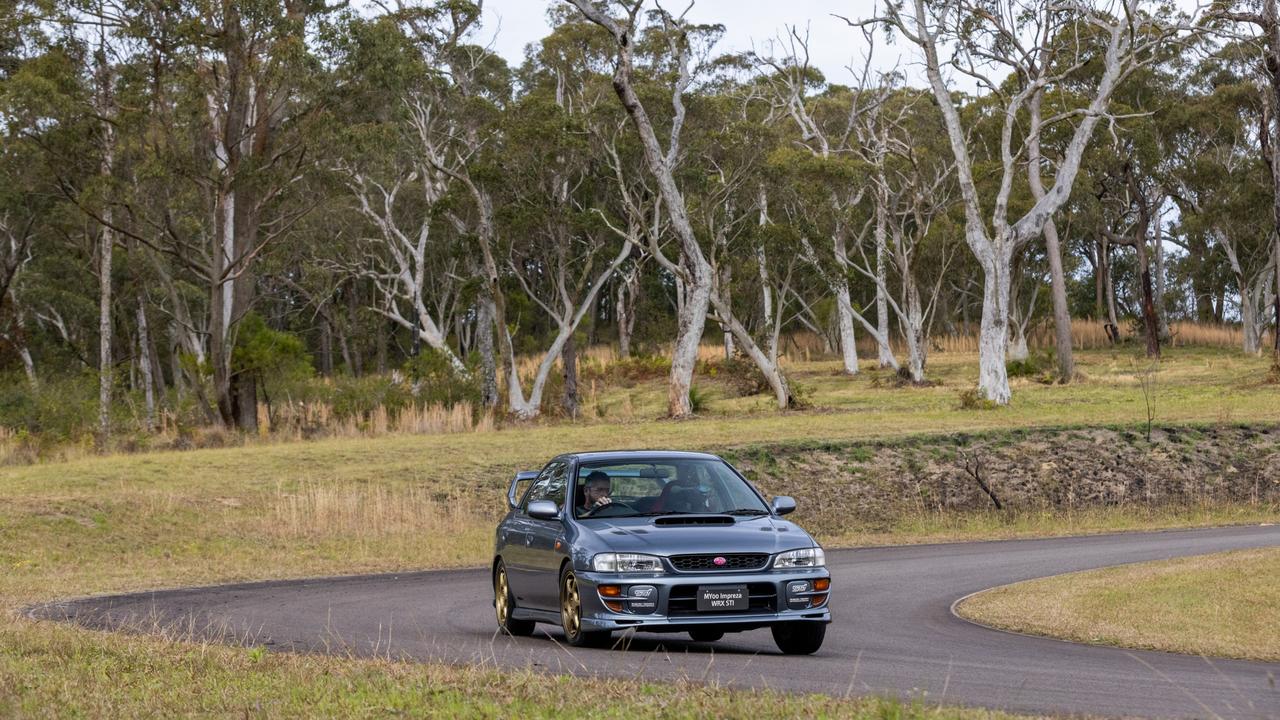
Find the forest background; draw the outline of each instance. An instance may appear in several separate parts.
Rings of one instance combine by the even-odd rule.
[[[718,53],[723,24],[695,24],[665,5],[574,1],[548,6],[550,31],[514,66],[485,46],[481,5],[455,0],[355,8],[311,2],[7,2],[0,18],[0,429],[8,461],[29,461],[61,452],[220,444],[250,437],[471,431],[547,417],[583,423],[720,412],[838,408],[860,375],[905,394],[944,391],[962,408],[1007,406],[1021,383],[1100,383],[1076,362],[1082,351],[1125,356],[1138,387],[1172,346],[1216,346],[1253,358],[1280,351],[1274,327],[1280,315],[1279,45],[1275,2],[1217,3],[1193,17],[1160,3],[907,3],[867,18],[828,18],[845,29],[855,62],[843,78],[827,78],[811,64],[807,30],[788,26],[750,52]],[[922,82],[872,61],[888,53],[913,57]]]

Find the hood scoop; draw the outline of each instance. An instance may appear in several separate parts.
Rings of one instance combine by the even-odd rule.
[[[736,521],[733,516],[718,514],[692,514],[690,515],[669,515],[657,517],[654,521],[654,525],[733,525]]]

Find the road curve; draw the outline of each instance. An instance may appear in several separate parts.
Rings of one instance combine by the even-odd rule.
[[[1089,646],[995,631],[960,620],[951,613],[952,602],[970,593],[1015,581],[1111,565],[1280,544],[1280,526],[1239,527],[1030,540],[838,550],[827,552],[834,583],[831,625],[821,652],[799,659],[778,654],[767,629],[729,636],[714,644],[693,643],[684,635],[636,634],[625,639],[626,650],[571,650],[561,644],[558,629],[541,630],[529,639],[495,636],[489,573],[484,570],[442,571],[260,583],[161,591],[54,603],[29,610],[32,617],[74,621],[97,629],[176,627],[277,649],[401,657],[627,677],[687,677],[733,687],[758,687],[832,694],[881,694],[1021,712],[1167,717],[1280,718],[1280,663],[1247,662]]]

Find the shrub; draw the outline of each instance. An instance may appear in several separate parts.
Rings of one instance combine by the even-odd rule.
[[[709,408],[709,398],[707,393],[697,386],[691,386],[689,390],[689,399],[692,412],[696,414],[704,411]]]
[[[996,403],[982,396],[976,387],[959,392],[959,409],[966,410],[990,410],[998,408]]]
[[[813,385],[804,384],[797,380],[791,379],[788,384],[791,395],[792,404],[791,408],[799,410],[814,408],[814,399],[815,389]]]
[[[1006,363],[1006,372],[1009,378],[1017,378],[1021,377],[1028,378],[1043,384],[1052,384],[1058,380],[1054,354],[1050,351],[1045,351],[1030,356],[1023,360],[1011,360]]]
[[[413,397],[410,385],[395,380],[393,376],[373,375],[358,378],[343,376],[334,378],[331,385],[319,388],[319,400],[328,404],[332,407],[334,417],[341,420],[365,418],[380,408],[392,413],[399,411],[413,403]]]
[[[97,428],[98,406],[98,374],[91,369],[79,374],[61,377],[53,376],[41,378],[39,386],[33,389],[23,376],[11,376],[0,384],[0,425],[27,431],[38,445],[45,446],[68,441],[74,441],[93,434]],[[124,414],[118,404],[113,410],[112,424],[117,425],[116,415]]]
[[[580,375],[583,380],[597,380],[611,384],[617,383],[628,388],[637,383],[665,377],[670,374],[671,364],[669,357],[639,355],[603,363],[588,362],[580,364]]]
[[[402,367],[407,378],[412,384],[410,390],[412,397],[420,404],[431,404],[452,405],[462,402],[480,405],[481,389],[478,374],[473,371],[466,375],[460,374],[443,354],[429,348],[424,348],[417,356],[408,358]]]
[[[710,377],[720,379],[727,387],[731,397],[742,397],[771,392],[771,388],[766,378],[756,365],[747,358],[735,357],[719,361],[706,361],[699,363],[699,372]]]

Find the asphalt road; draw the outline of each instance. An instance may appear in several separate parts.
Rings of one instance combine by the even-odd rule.
[[[625,639],[625,650],[571,650],[559,643],[559,630],[550,628],[526,639],[496,636],[489,573],[483,570],[444,571],[247,584],[85,599],[33,608],[35,617],[72,620],[98,628],[175,626],[201,634],[278,649],[403,657],[613,676],[684,677],[738,687],[762,687],[833,694],[887,694],[939,703],[981,706],[1012,711],[1162,717],[1280,718],[1280,663],[1246,662],[1096,647],[993,631],[958,619],[950,612],[953,601],[973,592],[1014,581],[1103,566],[1252,547],[1280,545],[1280,526],[1244,527],[1035,540],[838,550],[827,553],[833,576],[832,623],[819,654],[798,658],[779,655],[767,629],[732,635],[714,644],[696,644],[683,635],[635,634]]]

